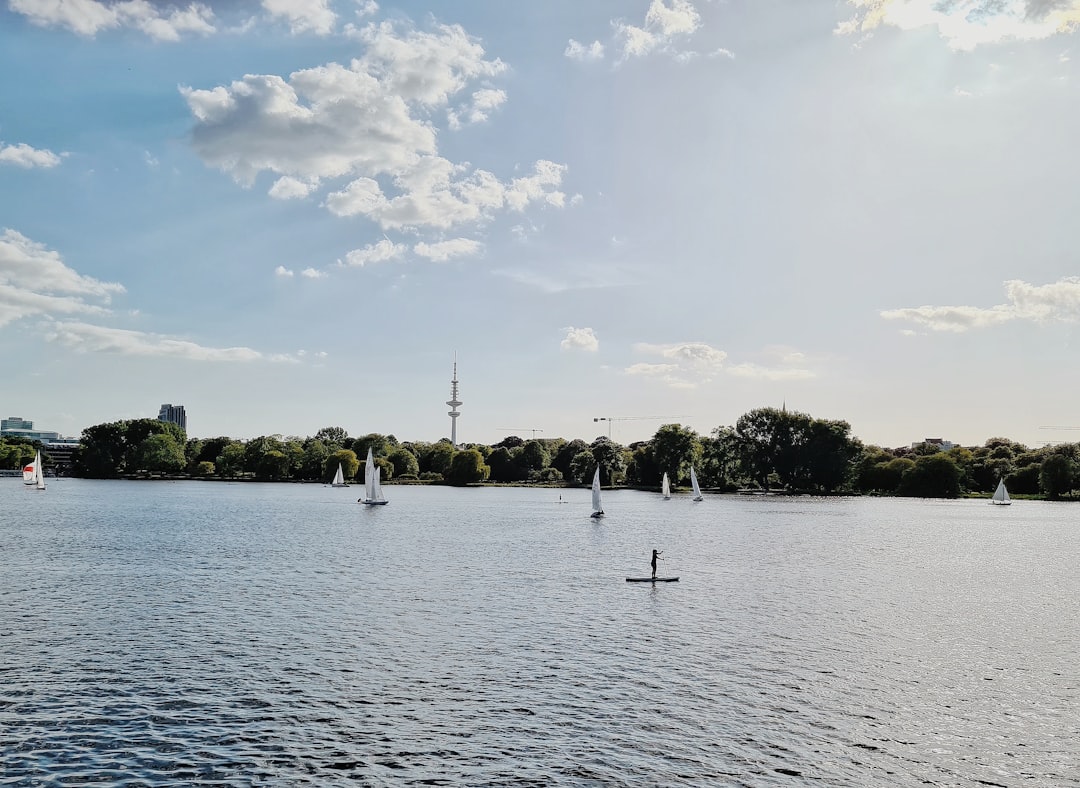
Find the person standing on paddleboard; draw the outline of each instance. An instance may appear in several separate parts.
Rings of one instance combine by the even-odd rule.
[[[657,560],[663,560],[659,558],[663,551],[659,551],[653,548],[652,552],[651,565],[652,573],[652,577],[655,578],[657,570]]]

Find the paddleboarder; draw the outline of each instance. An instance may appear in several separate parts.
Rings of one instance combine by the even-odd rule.
[[[659,551],[653,548],[652,553],[651,561],[652,577],[655,578],[656,577],[657,567],[657,561],[661,560],[660,557],[663,551]]]

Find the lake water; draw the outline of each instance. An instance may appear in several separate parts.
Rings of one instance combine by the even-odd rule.
[[[5,479],[0,491],[0,785],[219,786],[505,785],[510,786],[1055,786],[1080,784],[1080,506],[1023,501],[997,508],[983,502],[711,496],[701,503],[632,491],[605,493],[606,519],[590,520],[588,490],[387,487],[390,506],[358,506],[359,488],[184,482],[109,482],[60,479],[41,494]],[[678,584],[630,584],[625,577],[646,575],[653,547],[664,550],[661,574],[679,575]]]

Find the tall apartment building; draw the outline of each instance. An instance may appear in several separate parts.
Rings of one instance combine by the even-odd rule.
[[[160,421],[173,423],[178,425],[186,431],[186,413],[183,405],[162,404],[159,411],[158,420]]]
[[[26,420],[20,417],[9,417],[0,420],[0,433],[12,430],[33,430],[33,422],[30,420]]]

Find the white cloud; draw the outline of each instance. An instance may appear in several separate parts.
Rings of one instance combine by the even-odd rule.
[[[672,54],[680,54],[671,46],[676,38],[689,36],[699,29],[701,22],[700,15],[690,0],[652,0],[646,14],[643,26],[631,25],[621,21],[613,22],[616,39],[620,46],[622,59],[644,56],[654,51],[668,51]]]
[[[116,0],[109,2],[102,0],[9,0],[8,5],[13,12],[24,15],[34,24],[45,27],[62,27],[84,36],[93,37],[100,31],[122,28],[138,29],[155,40],[166,41],[177,41],[186,33],[210,34],[215,32],[213,11],[205,4],[193,1],[185,8],[174,6],[165,7],[147,0]]]
[[[495,78],[507,68],[501,61],[485,59],[483,48],[459,26],[434,25],[429,33],[383,23],[350,30],[366,49],[346,66],[335,63],[295,72],[287,77],[254,74],[211,90],[180,88],[196,121],[191,137],[194,149],[207,165],[219,168],[247,187],[264,171],[280,177],[270,191],[277,197],[299,195],[301,183],[311,192],[322,187],[325,181],[343,179],[322,204],[337,216],[364,216],[386,229],[448,228],[458,224],[485,221],[501,210],[522,210],[532,203],[563,207],[567,199],[560,189],[565,166],[538,160],[533,175],[503,183],[492,173],[439,157],[433,110],[443,106],[454,124],[481,122],[506,101],[506,92],[487,86],[471,91],[463,102],[457,99],[474,81]]]
[[[603,59],[605,50],[604,46],[600,41],[594,40],[590,45],[585,45],[571,38],[564,53],[567,58],[580,61],[595,61]]]
[[[1006,303],[984,308],[972,306],[926,306],[885,310],[879,314],[886,320],[906,320],[935,331],[961,332],[998,325],[1015,320],[1038,322],[1075,322],[1080,319],[1080,277],[1065,277],[1054,283],[1043,285],[1034,285],[1018,280],[1005,281]]]
[[[474,92],[470,103],[458,110],[452,109],[448,110],[449,127],[456,130],[468,125],[485,122],[489,119],[491,112],[507,101],[507,95],[505,91],[488,88]]]
[[[288,176],[283,176],[275,181],[267,193],[273,198],[283,200],[290,199],[301,199],[309,196],[316,186],[312,183]]]
[[[262,360],[269,361],[296,361],[295,357],[284,355],[267,355],[246,347],[220,348],[205,347],[189,341],[156,334],[98,326],[77,322],[53,322],[46,334],[46,339],[60,344],[79,352],[102,352],[145,357],[166,357],[200,361],[222,361],[245,362]]]
[[[981,45],[994,44],[1006,41],[1026,41],[1044,39],[1060,33],[1071,32],[1080,22],[1080,0],[847,0],[855,9],[855,16],[836,27],[837,34],[868,33],[883,25],[909,30],[934,27],[953,50],[970,51]]]
[[[109,311],[101,304],[108,304],[113,293],[125,293],[123,285],[104,282],[79,274],[64,263],[59,254],[11,229],[6,229],[0,239],[0,307],[0,326],[34,315],[89,313],[103,314]],[[86,298],[98,300],[100,304],[87,303]]]
[[[275,275],[286,278],[291,278],[295,275],[293,271],[284,267],[283,265],[279,265],[275,270]]]
[[[769,367],[751,363],[741,363],[727,368],[726,373],[739,377],[770,380],[774,381],[785,380],[802,380],[816,377],[815,373],[807,369],[797,368]]]
[[[734,376],[778,380],[805,379],[815,377],[815,373],[805,367],[807,360],[805,354],[785,346],[770,346],[759,354],[770,360],[768,364],[745,362],[733,365],[727,364],[728,354],[703,342],[685,342],[672,344],[637,343],[633,349],[640,354],[658,356],[664,359],[663,363],[635,363],[624,370],[625,374],[652,377],[673,388],[692,388],[714,381],[720,372]]]
[[[36,149],[24,143],[12,145],[0,145],[0,164],[10,164],[28,169],[35,167],[50,168],[61,164],[61,157],[46,149]]]
[[[389,261],[402,258],[407,250],[406,245],[394,243],[385,238],[374,244],[365,246],[361,249],[352,250],[346,254],[343,265],[362,267],[369,264]]]
[[[332,33],[338,16],[329,8],[328,0],[262,0],[262,7],[273,17],[288,20],[292,34],[311,32],[321,36]]]
[[[301,272],[301,276],[309,279],[319,279],[324,278],[328,275],[326,273],[314,268],[310,267],[302,270]]]
[[[483,246],[479,241],[463,238],[459,238],[430,244],[424,242],[417,243],[414,247],[414,252],[435,262],[443,262],[453,257],[474,255],[480,252]]]
[[[561,349],[565,351],[571,351],[578,350],[588,352],[597,352],[599,348],[599,341],[592,328],[576,328],[571,326],[564,329],[566,334],[560,345]]]

